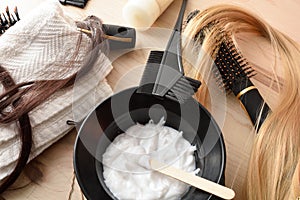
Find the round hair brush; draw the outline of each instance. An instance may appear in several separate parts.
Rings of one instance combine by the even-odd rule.
[[[16,22],[20,20],[20,18],[19,16],[17,7],[14,8],[14,15],[11,13],[10,12],[8,6],[6,6],[5,13],[0,14],[0,36],[9,28],[15,24]]]
[[[267,105],[257,89],[251,81],[250,78],[255,75],[254,71],[244,57],[238,51],[230,37],[229,36],[224,38],[224,39],[220,44],[214,60],[216,66],[217,71],[215,71],[216,76],[217,76],[226,90],[234,93],[235,96],[239,99],[244,110],[248,113],[251,120],[253,124],[257,126],[258,131],[267,116],[270,109],[268,105]]]

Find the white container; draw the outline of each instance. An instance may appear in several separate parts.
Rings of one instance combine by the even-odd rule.
[[[123,9],[123,16],[126,21],[129,25],[133,27],[141,30],[145,30],[151,27],[152,25],[156,20],[165,10],[174,0],[129,0]]]

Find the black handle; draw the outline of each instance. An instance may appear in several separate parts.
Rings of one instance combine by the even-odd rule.
[[[239,97],[239,99],[243,105],[249,116],[251,120],[254,125],[257,124],[258,131],[266,118],[268,113],[269,113],[270,109],[269,107],[264,101],[258,90],[252,86],[252,87],[253,89],[250,88],[251,86],[247,88],[251,89],[250,90],[246,92]],[[260,116],[260,120],[258,121],[259,116]],[[261,112],[261,117],[260,115]]]
[[[115,25],[107,24],[103,24],[103,29],[106,35],[110,37],[107,38],[109,42],[110,50],[123,49],[135,48],[136,38],[136,32],[134,28],[127,27]]]
[[[234,84],[233,82],[232,90],[235,96],[241,101],[242,105],[242,106],[248,114],[254,126],[257,124],[257,130],[259,130],[262,124],[266,118],[270,110],[269,106],[267,105],[257,89],[253,84],[251,80],[247,77],[242,77],[239,79],[235,80]],[[258,120],[260,116],[260,120],[258,122]]]
[[[76,127],[76,128],[78,131],[84,121],[85,117],[81,120],[80,121],[68,120],[66,122],[67,125]]]
[[[79,1],[65,0],[59,0],[60,3],[64,5],[70,5],[82,8],[84,8],[86,4],[85,2],[79,2],[81,1],[77,2]]]

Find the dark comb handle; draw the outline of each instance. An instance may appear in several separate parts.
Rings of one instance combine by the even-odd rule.
[[[109,47],[110,45],[110,50],[125,49],[133,48],[135,47],[136,39],[136,32],[134,28],[109,24],[103,24],[103,29],[106,35],[107,34],[108,36],[112,36],[115,38],[113,39],[109,39],[108,37]]]
[[[237,84],[232,88],[233,92],[237,98],[241,101],[242,107],[245,109],[254,125],[257,125],[257,130],[259,130],[262,124],[266,118],[270,110],[269,106],[267,105],[257,89],[250,80],[246,76],[245,79],[238,84]]]

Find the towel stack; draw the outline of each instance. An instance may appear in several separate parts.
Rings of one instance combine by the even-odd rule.
[[[38,80],[47,80],[52,79],[65,78],[78,71],[81,67],[88,55],[89,50],[91,46],[91,41],[89,37],[76,30],[76,25],[74,21],[64,14],[59,4],[54,2],[48,3],[43,4],[9,29],[0,38],[0,63],[10,74],[16,83]],[[104,54],[101,52],[90,72],[77,80],[73,86],[57,92],[29,113],[31,123],[33,132],[33,146],[31,151],[30,160],[35,157],[48,147],[66,134],[72,127],[66,124],[67,120],[80,120],[101,101],[112,94],[111,88],[107,83],[105,78],[112,68],[111,64]],[[0,182],[12,172],[18,158],[20,147],[19,133],[16,123],[6,124],[0,124]],[[82,36],[79,51],[75,59],[76,44],[81,34]],[[0,94],[4,91],[2,84],[0,87]],[[56,76],[59,71],[60,77]]]

